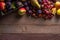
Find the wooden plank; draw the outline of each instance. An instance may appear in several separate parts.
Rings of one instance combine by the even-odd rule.
[[[16,18],[16,14],[15,13],[11,13],[13,14],[8,15],[1,19],[0,20],[0,33],[50,33],[59,34],[60,32],[60,19],[56,19],[55,17],[50,20],[35,19],[30,17],[23,16],[22,18]]]

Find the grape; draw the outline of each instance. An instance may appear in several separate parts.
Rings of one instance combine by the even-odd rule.
[[[37,10],[38,13],[42,13],[42,11],[41,10]]]
[[[29,7],[27,5],[26,10],[29,10]]]
[[[40,4],[42,1],[42,0],[38,0]]]
[[[25,2],[24,5],[27,6],[28,4],[29,3]]]
[[[30,10],[27,12],[32,13],[32,11]]]
[[[7,7],[6,5],[7,9],[11,9],[11,2],[6,2]]]

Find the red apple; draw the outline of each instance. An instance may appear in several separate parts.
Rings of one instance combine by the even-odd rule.
[[[24,8],[20,8],[18,11],[19,16],[20,15],[24,15],[26,13],[26,9]]]
[[[5,8],[5,3],[4,2],[0,2],[0,10],[4,10]]]

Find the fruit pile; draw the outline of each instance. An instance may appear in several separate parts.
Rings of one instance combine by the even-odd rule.
[[[17,0],[13,1],[15,0],[0,0],[0,16],[3,16],[9,13],[13,12],[17,12],[18,15],[23,16],[24,14],[28,14],[26,15],[38,18],[50,19],[55,15],[59,15],[60,17],[60,2],[55,0],[19,0],[21,1]]]
[[[26,3],[26,0],[24,4],[27,11],[27,14],[32,16],[35,17],[40,18],[41,17],[45,19],[51,19],[54,15],[52,12],[52,8],[56,7],[54,6],[54,2],[56,1],[52,0],[54,1],[48,0],[32,0],[28,1]]]

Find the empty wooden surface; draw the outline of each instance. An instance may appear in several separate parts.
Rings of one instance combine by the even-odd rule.
[[[1,19],[0,20],[0,33],[54,33],[59,34],[60,32],[60,18],[53,17],[51,20],[45,20],[38,18],[27,17],[26,15],[20,18],[16,17],[16,13],[12,13],[12,14],[6,16]]]
[[[0,34],[0,40],[60,40],[60,34],[30,34],[32,33],[28,34],[20,34],[22,33],[18,34],[19,33],[15,34]]]

